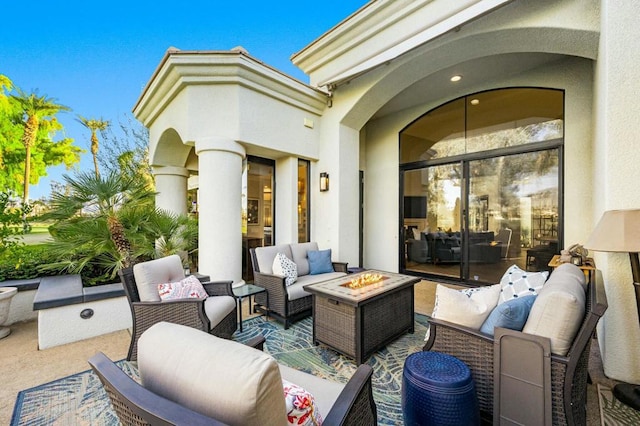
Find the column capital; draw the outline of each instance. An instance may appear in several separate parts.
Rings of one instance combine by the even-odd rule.
[[[152,171],[155,176],[162,175],[172,175],[184,177],[188,178],[190,175],[189,170],[183,167],[169,166],[156,166],[152,166]]]
[[[238,142],[230,138],[225,138],[208,137],[195,140],[195,151],[198,156],[203,152],[208,151],[222,151],[234,153],[244,158],[246,154],[245,148]]]

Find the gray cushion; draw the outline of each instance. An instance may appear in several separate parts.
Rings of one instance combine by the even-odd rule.
[[[211,328],[212,328],[219,324],[227,315],[233,311],[236,306],[236,302],[234,298],[230,296],[211,296],[206,299],[204,305],[205,312],[210,322]]]
[[[290,244],[281,244],[275,246],[257,247],[255,250],[256,259],[258,264],[259,270],[261,273],[270,274],[274,274],[272,269],[274,260],[276,256],[279,252],[284,254],[288,258],[293,260]]]
[[[583,272],[576,266],[568,263],[562,265],[555,269],[539,293],[534,303],[526,323],[522,331],[527,333],[550,338],[552,352],[564,356],[570,348],[583,319],[585,311],[586,296],[584,287],[585,279]]]
[[[308,242],[306,243],[291,244],[291,251],[293,256],[292,260],[296,263],[298,270],[298,276],[305,275],[309,274],[309,265],[307,253],[309,251],[318,251],[318,246],[316,242]]]
[[[323,379],[301,371],[279,364],[280,372],[282,378],[303,388],[313,395],[316,405],[324,419],[337,399],[341,391],[344,389],[345,385],[343,384]]]
[[[184,271],[180,257],[177,255],[173,255],[145,262],[139,263],[133,266],[133,272],[141,301],[151,301],[156,302],[161,300],[157,288],[158,284],[177,282],[185,278]]]
[[[307,296],[312,295],[303,289],[303,286],[310,284],[313,284],[321,282],[326,281],[346,275],[346,273],[340,272],[335,272],[331,273],[327,273],[318,275],[306,275],[299,277],[297,281],[292,285],[287,287],[287,291],[289,300],[295,300]]]
[[[138,366],[143,386],[155,393],[200,413],[231,425],[261,426],[266,425],[286,425],[286,411],[281,377],[276,361],[268,354],[233,341],[218,338],[196,329],[171,323],[162,322],[153,326],[143,333],[138,343]]]

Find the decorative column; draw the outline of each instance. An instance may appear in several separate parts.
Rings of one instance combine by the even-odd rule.
[[[187,201],[187,180],[189,176],[188,170],[182,167],[162,166],[154,166],[153,171],[157,193],[156,198],[156,207],[176,214],[187,214],[188,210]]]
[[[242,161],[245,155],[245,150],[240,144],[231,139],[206,138],[196,141],[195,149],[199,159],[199,261],[199,272],[209,275],[212,280],[232,280],[237,284],[242,284],[242,252],[241,193]]]

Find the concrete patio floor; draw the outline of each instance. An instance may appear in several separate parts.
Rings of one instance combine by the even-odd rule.
[[[11,334],[0,341],[0,425],[9,425],[18,392],[33,387],[89,369],[87,360],[97,352],[101,351],[114,360],[125,359],[131,338],[128,329],[44,350],[38,350],[37,321],[30,321],[11,325]],[[423,281],[415,286],[415,309],[417,313],[431,314],[434,304],[436,283]],[[588,386],[588,402],[587,425],[601,425],[595,384]],[[593,351],[590,368],[594,382],[608,382],[603,373],[598,351]],[[245,298],[243,302],[243,319],[249,319],[248,302]]]

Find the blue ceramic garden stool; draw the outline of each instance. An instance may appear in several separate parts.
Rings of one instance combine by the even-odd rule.
[[[422,351],[410,355],[405,361],[403,373],[401,401],[405,426],[424,425],[449,425],[453,426],[480,425],[479,411],[474,382],[469,369],[463,362],[452,356],[437,352]]]

